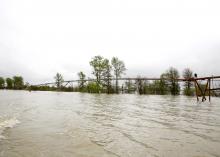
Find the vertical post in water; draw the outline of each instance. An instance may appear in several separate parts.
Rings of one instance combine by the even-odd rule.
[[[197,102],[199,101],[198,94],[197,86],[196,81],[194,78],[194,84],[196,92]]]
[[[209,103],[211,100],[211,92],[210,91],[211,81],[212,80],[208,79],[209,85],[208,89],[209,87],[208,91],[209,89],[208,95],[209,93]]]

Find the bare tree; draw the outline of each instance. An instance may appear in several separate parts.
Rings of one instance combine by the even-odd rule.
[[[58,89],[60,89],[63,81],[64,81],[62,75],[59,73],[57,73],[54,78],[55,80],[56,85]]]

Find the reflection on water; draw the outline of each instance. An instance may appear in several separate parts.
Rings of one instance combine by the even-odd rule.
[[[168,96],[113,95],[98,94],[68,93],[44,92],[10,91],[0,91],[0,157],[95,157],[99,156],[106,157],[112,157],[116,156],[125,157],[144,157],[149,156],[162,157],[166,156],[173,157],[179,156],[186,157],[211,157],[220,156],[220,98],[213,98],[211,103],[197,103],[195,98],[180,96],[176,97]]]

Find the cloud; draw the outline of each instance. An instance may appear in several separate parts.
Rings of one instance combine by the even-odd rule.
[[[77,77],[77,72],[83,71],[89,76],[91,76],[91,68],[88,63],[94,55],[101,55],[110,59],[113,56],[117,56],[125,62],[127,69],[126,76],[132,76],[141,75],[159,77],[159,75],[171,66],[178,68],[180,72],[186,67],[190,67],[200,75],[216,75],[220,74],[219,66],[220,66],[219,60],[220,24],[219,18],[220,14],[219,6],[220,2],[216,1],[194,0],[178,1],[170,0],[166,1],[160,0],[155,1],[133,0],[96,0],[92,1],[86,0],[78,1],[66,0],[62,1],[42,0],[35,1],[25,0],[18,1],[12,0],[2,0],[0,4],[0,75],[6,77],[14,75],[22,75],[26,81],[33,83],[38,83],[52,81],[56,72],[62,73],[65,79],[73,79]]]

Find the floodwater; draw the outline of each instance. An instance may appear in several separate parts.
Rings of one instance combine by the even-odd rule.
[[[95,94],[52,92],[42,92],[12,91],[2,90],[0,93],[0,157],[149,157],[216,157],[220,156],[220,98],[212,98],[212,102],[198,103],[194,97],[174,96],[156,96],[128,94],[118,95]]]

